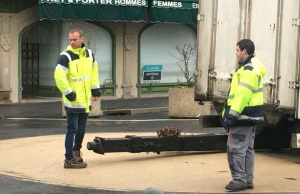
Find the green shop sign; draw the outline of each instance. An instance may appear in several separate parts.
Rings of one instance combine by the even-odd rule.
[[[110,21],[133,21],[138,22],[147,20],[147,14],[148,0],[39,0],[39,16],[41,20],[45,19],[58,20],[87,20]]]

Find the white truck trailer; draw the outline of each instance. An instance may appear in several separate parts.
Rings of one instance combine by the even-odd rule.
[[[299,135],[300,129],[300,100],[299,96],[300,78],[300,55],[299,51],[300,41],[300,0],[200,0],[199,5],[197,42],[198,48],[196,72],[195,95],[195,101],[211,101],[219,115],[221,113],[230,84],[231,74],[234,73],[238,66],[235,54],[236,43],[240,40],[245,38],[250,39],[254,42],[256,55],[267,69],[267,73],[264,79],[264,109],[265,123],[259,127],[256,134],[258,147],[263,147],[277,149],[292,146],[296,148],[300,147]],[[203,119],[203,127],[210,127],[217,122],[209,116],[205,116]]]
[[[265,122],[259,126],[256,135],[255,148],[260,149],[268,148],[277,149],[293,147],[300,148],[299,134],[300,130],[300,101],[299,94],[300,82],[299,78],[300,70],[299,48],[300,44],[300,0],[200,0],[199,5],[197,41],[197,67],[195,73],[196,80],[195,85],[195,100],[200,102],[207,101],[212,102],[218,114],[200,116],[200,124],[204,127],[221,127],[219,120],[230,85],[231,75],[238,66],[235,54],[236,43],[240,40],[246,38],[253,40],[256,48],[255,53],[267,69],[267,74],[264,80],[264,110]],[[193,151],[226,150],[227,140],[227,133],[217,134],[205,134],[184,136],[156,137],[127,136],[123,138],[106,138],[96,137],[93,142],[88,142],[87,148],[99,154],[104,154],[110,152],[131,152],[129,153],[172,151]]]

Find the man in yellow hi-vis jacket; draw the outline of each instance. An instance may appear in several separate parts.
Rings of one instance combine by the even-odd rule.
[[[228,96],[222,114],[222,125],[229,132],[227,146],[228,161],[233,180],[225,187],[227,190],[234,191],[238,191],[248,189],[253,189],[254,153],[254,142],[256,126],[258,122],[263,122],[264,118],[263,113],[263,78],[266,74],[266,70],[262,63],[254,55],[255,47],[252,41],[248,39],[243,39],[236,44],[236,55],[239,62],[239,67],[233,75]]]
[[[56,68],[54,74],[55,81],[57,86],[63,95],[63,100],[66,112],[67,120],[67,127],[65,139],[65,157],[64,168],[84,168],[88,165],[82,159],[80,150],[82,146],[82,143],[85,133],[86,124],[89,113],[91,109],[91,99],[93,96],[93,101],[97,101],[100,96],[100,90],[98,74],[98,65],[91,50],[86,48],[83,42],[84,41],[83,32],[79,29],[72,29],[69,33],[69,45],[66,50],[61,53],[58,59]]]

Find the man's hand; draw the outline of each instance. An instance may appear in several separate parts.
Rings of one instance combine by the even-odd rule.
[[[65,96],[69,101],[75,101],[76,99],[76,93],[74,92],[73,92],[69,93],[69,94]]]
[[[98,96],[94,96],[93,99],[94,102],[98,101],[99,96],[98,98]]]
[[[221,123],[223,127],[227,130],[230,126],[234,125],[234,121],[231,120],[225,117],[222,121]]]

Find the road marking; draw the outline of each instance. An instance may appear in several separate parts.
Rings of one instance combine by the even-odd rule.
[[[97,121],[108,122],[152,122],[169,121],[196,121],[199,119],[146,119],[136,120],[132,119],[126,120],[127,119],[122,120],[104,119],[88,119],[88,121],[93,121],[93,122]],[[51,121],[64,121],[67,119],[63,119],[47,118],[5,118],[3,119],[10,120],[34,120]]]

